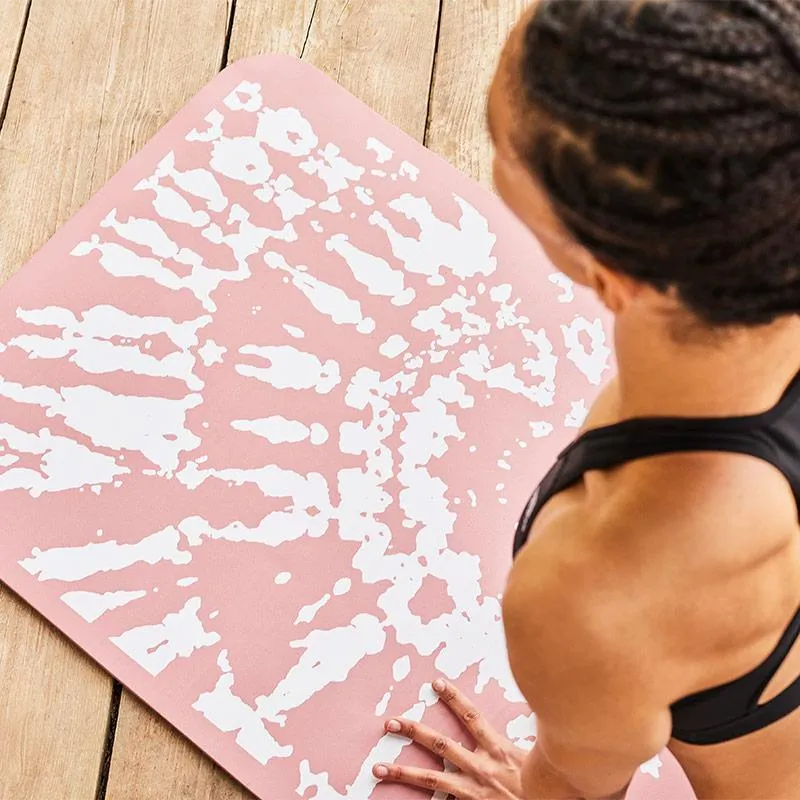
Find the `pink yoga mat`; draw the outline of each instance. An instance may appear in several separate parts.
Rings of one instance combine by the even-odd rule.
[[[0,291],[0,578],[263,800],[414,797],[412,792],[375,786],[370,771],[375,760],[420,759],[402,740],[381,734],[384,716],[403,714],[445,726],[449,717],[432,702],[428,681],[442,672],[468,691],[510,737],[529,747],[535,726],[507,668],[499,603],[510,561],[512,526],[530,491],[577,429],[612,365],[605,321],[594,301],[549,267],[538,245],[490,193],[468,180],[315,70],[290,58],[262,57],[234,64],[201,92]],[[679,800],[692,797],[675,763],[666,755],[642,767],[631,796]]]

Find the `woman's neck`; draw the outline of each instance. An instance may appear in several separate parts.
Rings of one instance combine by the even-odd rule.
[[[800,317],[787,318],[767,327],[733,330],[719,334],[698,332],[691,336],[677,337],[670,321],[652,312],[637,310],[617,319],[615,329],[616,350],[619,373],[619,418],[648,416],[733,416],[759,413],[774,405],[800,367]]]

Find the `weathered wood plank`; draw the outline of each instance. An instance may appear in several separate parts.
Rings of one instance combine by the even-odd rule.
[[[485,124],[485,112],[487,91],[503,43],[512,25],[521,15],[529,0],[459,0],[443,4],[426,145],[467,174],[485,184],[491,184],[491,148]]]
[[[380,114],[421,142],[424,134],[439,12],[439,0],[319,0],[303,58],[315,65]]]
[[[2,756],[0,775],[0,799],[19,800],[23,798],[93,798],[106,734],[111,681],[105,673],[13,594],[0,585],[0,752]]]
[[[34,0],[0,138],[0,277],[5,280],[121,166],[218,69],[224,44],[228,4],[219,0],[104,0],[88,4],[83,0]],[[0,590],[0,750],[3,754],[0,798],[94,798],[103,759],[112,682],[103,672],[8,591]]]
[[[121,702],[112,764],[107,794],[107,800],[199,800],[249,800],[252,796],[205,756],[202,752],[136,698],[126,691]]]
[[[98,189],[151,138],[194,95],[216,75],[221,63],[230,10],[231,0],[113,0],[117,8],[113,44],[109,48],[110,62],[105,88],[105,100],[96,153],[93,192]]]
[[[88,19],[80,0],[68,0],[62,3],[46,0],[33,4],[0,141],[0,222],[3,234],[0,238],[0,273],[4,279],[14,271],[90,196],[94,156],[102,111],[105,78],[109,56],[107,44],[113,21],[110,6],[101,8]]]
[[[16,62],[30,0],[0,0],[0,52],[0,117],[6,103]]]
[[[278,53],[298,56],[302,54],[315,8],[318,0],[237,0],[236,10],[228,58],[229,63],[253,55]]]

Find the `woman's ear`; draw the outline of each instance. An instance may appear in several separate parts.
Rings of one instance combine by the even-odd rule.
[[[637,293],[638,283],[629,277],[614,271],[592,260],[592,262],[584,265],[587,283],[595,292],[601,301],[611,313],[617,315],[625,311],[634,301]]]

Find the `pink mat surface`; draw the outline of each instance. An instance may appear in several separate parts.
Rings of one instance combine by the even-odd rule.
[[[578,427],[612,365],[605,319],[593,301],[550,268],[534,240],[491,195],[385,121],[316,70],[289,58],[261,57],[232,65],[198,95],[0,291],[0,578],[263,800],[416,797],[418,793],[375,786],[369,770],[375,761],[420,757],[381,729],[384,716],[404,714],[442,727],[449,718],[431,699],[428,682],[442,672],[468,691],[510,737],[529,747],[535,726],[507,668],[499,608],[516,518],[533,487]],[[642,767],[629,796],[680,800],[693,797],[674,761],[666,754]]]

